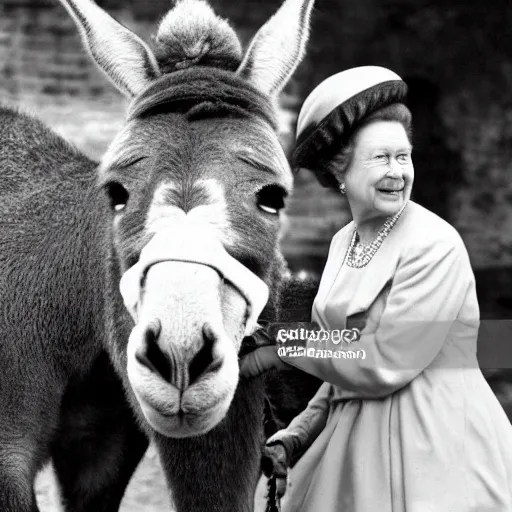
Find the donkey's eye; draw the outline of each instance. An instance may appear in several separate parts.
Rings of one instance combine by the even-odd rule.
[[[256,198],[258,207],[265,212],[276,215],[281,209],[285,207],[285,199],[288,195],[286,190],[282,186],[273,184],[264,186],[257,194]]]
[[[113,211],[117,212],[122,211],[125,207],[128,201],[129,195],[127,190],[119,182],[113,181],[106,184],[105,187],[108,197],[110,201],[110,205]]]

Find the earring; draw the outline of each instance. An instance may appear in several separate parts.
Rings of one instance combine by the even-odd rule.
[[[346,194],[346,190],[345,183],[341,183],[339,186],[340,191],[342,195],[345,195]]]

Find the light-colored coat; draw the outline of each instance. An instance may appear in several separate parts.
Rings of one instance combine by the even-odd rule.
[[[479,315],[474,276],[466,249],[457,231],[437,216],[411,201],[369,264],[359,270],[343,263],[355,227],[351,221],[333,239],[311,317],[326,330],[349,328],[363,324],[360,340],[349,345],[310,341],[307,346],[334,350],[364,350],[366,358],[281,357],[287,362],[325,380],[305,411],[274,437],[299,451],[306,451],[290,471],[283,512],[503,512],[512,510],[512,426],[479,369],[476,355]]]

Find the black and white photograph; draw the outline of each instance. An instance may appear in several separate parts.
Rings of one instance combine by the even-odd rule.
[[[512,4],[507,0],[0,0],[0,512],[512,512]]]

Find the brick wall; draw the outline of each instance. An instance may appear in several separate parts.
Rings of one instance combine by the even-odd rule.
[[[317,0],[308,55],[283,98],[283,143],[289,150],[298,108],[309,91],[328,75],[351,66],[373,64],[389,66],[410,81],[416,135],[414,160],[416,169],[415,199],[453,223],[465,239],[475,268],[512,265],[512,221],[510,168],[512,163],[512,50],[508,31],[512,15],[504,0],[495,0],[493,10],[480,0],[461,6],[446,1],[402,0]],[[2,0],[0,4],[0,97],[35,112],[92,156],[99,157],[122,123],[124,101],[83,51],[72,21],[56,0]],[[295,193],[289,205],[289,229],[282,241],[283,249],[294,267],[320,268],[332,236],[349,218],[345,202],[336,194],[321,188],[310,173],[302,170],[297,177]],[[230,19],[245,43],[279,5],[281,0],[242,0],[211,0],[219,14]],[[144,37],[148,36],[155,21],[172,3],[162,0],[152,2],[105,0],[101,3],[118,19]]]

